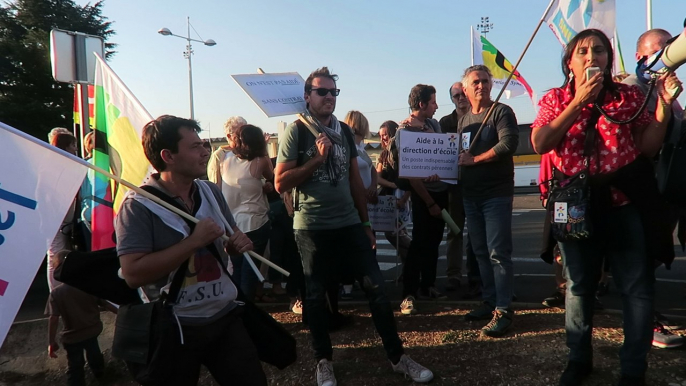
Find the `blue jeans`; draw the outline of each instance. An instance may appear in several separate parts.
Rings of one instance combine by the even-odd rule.
[[[236,284],[246,296],[249,300],[254,300],[257,287],[259,283],[258,279],[254,271],[243,255],[230,256],[234,268],[233,279]],[[263,255],[270,238],[271,228],[269,221],[261,227],[253,231],[247,232],[246,234],[253,244],[253,251],[259,255]],[[253,261],[259,270],[261,262],[251,257]]]
[[[310,330],[315,359],[320,360],[324,358],[331,360],[333,351],[328,328],[330,315],[326,305],[326,290],[336,283],[342,271],[352,271],[355,278],[361,283],[369,302],[373,322],[381,338],[389,359],[398,360],[403,353],[402,343],[398,335],[390,302],[384,291],[384,280],[375,257],[370,241],[361,225],[358,224],[342,228],[329,230],[295,230],[295,237],[301,255],[306,285],[306,295],[304,301],[305,312]]]
[[[482,283],[482,294],[483,300],[501,311],[509,310],[512,301],[514,276],[512,258],[512,231],[511,227],[513,196],[507,196],[481,200],[473,200],[464,198],[464,206],[468,227],[470,241],[479,266]]]
[[[615,283],[621,294],[623,312],[624,342],[620,351],[621,372],[625,375],[642,376],[647,368],[646,356],[651,346],[653,331],[654,284],[655,280],[652,260],[647,256],[643,228],[638,212],[634,206],[628,205],[612,209],[594,223],[595,234],[591,239],[575,242],[559,242],[567,280],[566,301],[566,321],[567,345],[570,349],[569,360],[588,363],[592,361],[592,338],[594,303],[595,295],[602,268],[603,254],[608,259]]]

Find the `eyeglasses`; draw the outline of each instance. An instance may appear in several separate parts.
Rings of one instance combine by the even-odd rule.
[[[339,95],[340,91],[340,89],[332,88],[333,89],[321,88],[313,88],[309,91],[316,91],[316,93],[320,96],[324,97],[325,96],[329,93],[333,96],[335,97]]]
[[[466,98],[466,95],[463,93],[457,93],[452,96],[452,97],[457,100],[461,99],[462,98]]]

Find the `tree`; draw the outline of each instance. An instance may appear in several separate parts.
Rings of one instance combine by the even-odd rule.
[[[46,141],[47,134],[53,127],[60,126],[70,128],[72,124],[73,98],[73,85],[56,82],[51,75],[50,48],[50,31],[55,28],[100,36],[106,40],[115,33],[111,28],[111,24],[102,13],[103,1],[79,6],[71,0],[15,0],[0,7],[0,121]],[[112,43],[105,43],[108,58],[115,54],[112,50],[116,45]]]

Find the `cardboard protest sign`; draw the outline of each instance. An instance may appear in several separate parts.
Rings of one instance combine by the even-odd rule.
[[[306,111],[306,103],[304,99],[304,87],[305,81],[297,72],[287,73],[251,74],[231,75],[236,82],[268,117],[274,117],[286,115],[298,114]]]
[[[458,178],[459,135],[455,133],[440,134],[434,133],[413,132],[405,130],[401,130],[396,133],[399,137],[399,177],[404,178],[424,178],[436,174],[442,179],[450,179],[454,180]]]

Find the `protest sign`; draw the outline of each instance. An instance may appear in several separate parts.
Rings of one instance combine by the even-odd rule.
[[[396,203],[396,197],[392,196],[378,196],[378,204],[367,204],[369,220],[371,222],[373,231],[380,231],[384,232],[389,231],[395,231],[396,227],[397,212]]]
[[[304,87],[305,81],[297,72],[287,73],[251,74],[232,75],[232,77],[238,84],[268,117],[274,117],[286,115],[298,114],[306,111],[306,103],[304,99]]]
[[[400,130],[397,134],[399,138],[399,176],[403,178],[424,178],[436,174],[442,179],[458,179],[458,169],[459,139],[458,134],[454,133],[441,134],[433,133],[413,132],[406,130]]]

